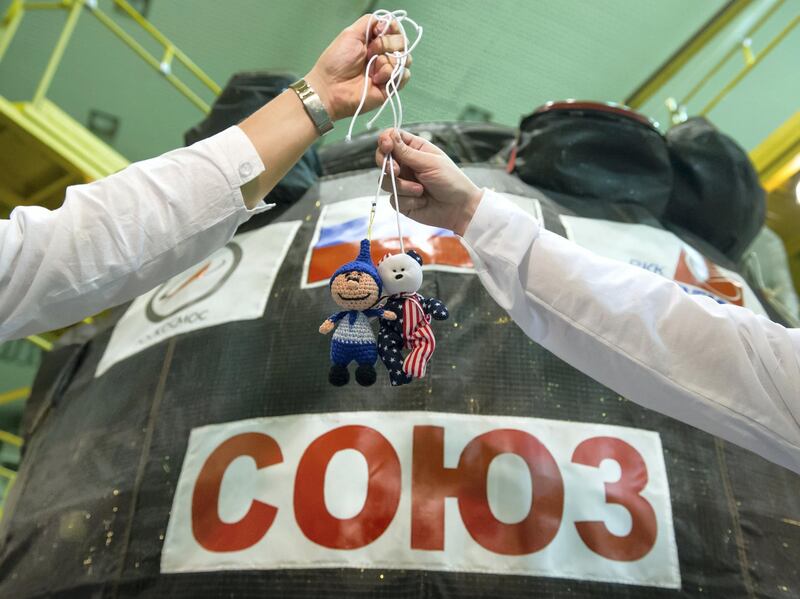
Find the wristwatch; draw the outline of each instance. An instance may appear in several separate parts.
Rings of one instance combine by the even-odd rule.
[[[315,126],[321,136],[333,129],[333,124],[319,96],[308,84],[303,78],[288,86],[294,90],[302,102],[305,109]]]

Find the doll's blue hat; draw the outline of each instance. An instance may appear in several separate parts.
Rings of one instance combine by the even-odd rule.
[[[372,260],[370,250],[370,241],[367,239],[363,239],[360,245],[360,251],[356,259],[341,266],[334,272],[329,281],[330,286],[338,275],[348,272],[355,271],[365,273],[372,277],[375,281],[378,287],[379,296],[382,291],[382,281],[377,269]]]

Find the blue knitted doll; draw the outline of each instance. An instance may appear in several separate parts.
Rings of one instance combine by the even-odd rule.
[[[371,386],[376,380],[375,364],[378,356],[375,334],[369,321],[371,317],[381,317],[388,320],[394,320],[397,316],[393,312],[374,307],[381,296],[382,282],[370,254],[370,243],[366,239],[361,242],[360,252],[355,260],[347,263],[338,268],[330,278],[330,291],[335,302],[345,310],[332,314],[319,328],[320,333],[326,334],[335,328],[330,353],[332,365],[329,372],[329,382],[336,386],[343,386],[349,382],[348,365],[353,361],[357,362],[356,381],[363,386]]]

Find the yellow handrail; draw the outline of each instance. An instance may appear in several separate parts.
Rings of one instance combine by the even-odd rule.
[[[215,96],[221,94],[221,88],[185,54],[173,44],[157,29],[125,0],[114,0],[115,4],[123,10],[137,23],[165,47],[165,51],[171,53],[194,75],[207,87],[213,92]]]
[[[129,34],[125,31],[108,15],[98,8],[91,8],[92,12],[96,18],[124,43],[128,46],[148,64],[157,71],[163,74],[168,81],[181,93],[203,112],[208,113],[210,109],[209,105],[173,74],[162,70],[161,62],[153,56],[138,42]]]
[[[23,439],[17,435],[0,429],[0,443],[7,443],[13,445],[17,447],[21,447],[23,443]]]
[[[0,405],[6,404],[19,399],[27,399],[31,392],[31,387],[21,387],[18,389],[14,389],[11,391],[7,391],[3,393],[0,393]]]
[[[26,10],[52,10],[57,9],[68,10],[69,14],[43,75],[38,84],[33,99],[33,104],[39,104],[45,97],[71,37],[74,33],[81,9],[85,7],[114,35],[130,48],[151,67],[158,72],[180,93],[199,109],[207,114],[210,110],[209,104],[172,72],[172,63],[175,59],[195,78],[216,96],[222,92],[219,85],[160,31],[137,11],[125,0],[113,0],[114,4],[165,49],[161,59],[153,55],[105,12],[98,7],[96,1],[80,0],[62,0],[58,2],[33,2],[21,0],[13,0],[0,25],[0,61],[2,59],[19,26]]]
[[[794,16],[782,30],[768,42],[761,52],[754,54],[750,44],[750,37],[758,31],[786,4],[785,0],[774,0],[744,34],[744,40],[734,45],[695,82],[680,102],[672,97],[666,99],[667,108],[673,116],[673,122],[679,122],[686,119],[686,106],[721,70],[740,49],[744,54],[744,67],[732,77],[697,114],[706,115],[711,111],[756,67],[785,39],[788,34],[800,24],[800,15]],[[731,2],[723,9],[696,35],[688,42],[636,91],[626,100],[626,104],[635,107],[640,106],[650,98],[679,72],[687,62],[693,58],[713,39],[748,7],[753,3],[749,0],[737,0]]]
[[[0,405],[8,403],[22,399],[27,399],[31,392],[31,388],[27,387],[22,387],[6,392],[0,393]]]
[[[735,19],[751,4],[753,0],[733,0],[725,5],[718,13],[708,21],[705,26],[671,57],[647,80],[623,102],[633,108],[639,108],[653,96],[678,72],[695,56],[722,30]]]
[[[3,19],[2,23],[0,23],[0,61],[5,53],[18,28],[24,14],[24,9],[23,0],[13,0]]]
[[[53,348],[53,344],[42,337],[37,335],[31,335],[26,338],[29,342],[38,347],[44,351],[50,352]]]
[[[45,10],[64,9],[67,4],[69,0],[62,0],[59,2],[25,2],[25,10]]]
[[[778,45],[792,30],[800,24],[800,15],[796,15],[789,23],[761,52],[756,55],[752,63],[748,64],[734,76],[700,112],[700,114],[704,115],[711,111],[730,91]]]
[[[37,87],[33,97],[33,103],[37,105],[41,103],[44,98],[62,58],[68,42],[74,32],[83,4],[84,0],[72,0],[67,20],[49,60],[44,73]]]
[[[735,55],[741,46],[737,44],[732,46],[729,50],[688,92],[680,103],[682,105],[686,105],[713,76],[721,69],[723,65]],[[785,0],[777,0],[753,25],[745,34],[745,38],[749,38],[756,33],[773,14],[784,4]]]
[[[771,134],[760,144],[750,152],[750,157],[765,189],[770,192],[776,189],[800,169],[800,111],[798,111]]]

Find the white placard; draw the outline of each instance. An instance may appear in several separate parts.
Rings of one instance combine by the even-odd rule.
[[[746,307],[759,314],[767,315],[756,296],[741,276],[712,262],[671,232],[640,224],[621,223],[566,215],[560,215],[569,239],[599,255],[635,265],[675,281],[690,294],[706,295],[721,303],[730,303]]]
[[[153,345],[176,335],[229,322],[259,318],[263,313],[276,275],[300,225],[300,221],[270,224],[257,230],[236,236],[232,241],[205,260],[135,300],[116,325],[94,377],[99,377],[115,364]]]
[[[680,577],[668,482],[658,433],[616,426],[526,418],[417,412],[355,412],[258,418],[193,429],[173,502],[161,562],[162,572],[294,568],[373,568],[441,570],[557,577],[679,589]]]

